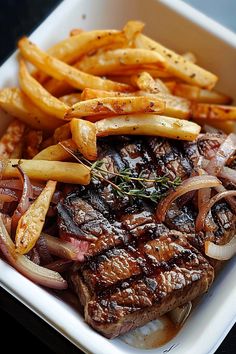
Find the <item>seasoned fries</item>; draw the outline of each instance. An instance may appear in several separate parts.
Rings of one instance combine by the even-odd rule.
[[[152,77],[148,72],[141,72],[140,74],[132,76],[131,79],[133,84],[138,87],[139,90],[147,91],[151,93],[157,93],[160,91],[158,86],[155,81]]]
[[[74,118],[70,123],[72,135],[72,139],[76,144],[80,153],[86,158],[91,161],[96,160],[97,156],[96,135],[96,127],[93,123],[79,119]]]
[[[37,67],[53,77],[58,80],[63,80],[73,87],[82,90],[88,86],[92,88],[109,90],[125,92],[126,91],[132,91],[132,87],[124,84],[114,82],[91,75],[83,72],[49,55],[41,50],[35,45],[29,41],[26,37],[25,37],[20,40],[18,44],[21,54],[28,60]]]
[[[59,144],[55,144],[57,145],[53,145],[49,146],[41,151],[36,155],[33,158],[33,160],[39,160],[58,161],[63,161],[67,160],[71,158],[71,155]],[[76,152],[77,148],[76,144],[72,141],[74,140],[69,139],[69,140],[62,141],[62,144],[67,147],[70,148],[71,151]]]
[[[10,159],[7,161],[7,165],[3,172],[3,177],[6,178],[18,177],[18,173],[16,168],[13,166],[20,164],[23,170],[28,176],[31,179],[46,181],[50,180],[54,180],[59,182],[68,183],[81,184],[85,185],[89,184],[90,180],[90,170],[83,165],[77,163],[67,162],[63,162],[40,160]]]
[[[157,42],[142,34],[138,34],[135,39],[135,47],[138,48],[151,49],[164,56],[168,64],[168,72],[181,79],[187,82],[198,86],[204,88],[208,89],[212,89],[215,85],[217,81],[217,76],[203,69],[190,61],[187,60],[181,56],[163,46]]]
[[[136,69],[142,69],[142,67],[149,66],[155,69],[164,69],[166,66],[166,62],[163,56],[153,51],[144,49],[127,48],[125,49],[118,49],[104,52],[96,54],[92,56],[85,57],[75,66],[85,72],[96,75],[107,75],[111,74],[115,71],[131,70]]]
[[[14,150],[16,150],[23,137],[24,132],[25,128],[25,125],[19,121],[15,119],[9,125],[5,133],[0,140],[0,157],[1,159],[8,158],[13,154]]]
[[[217,105],[202,103],[197,103],[192,105],[192,117],[198,119],[205,119],[217,121],[217,120],[221,121],[228,120],[235,120],[236,118],[236,107],[234,106],[229,106]]]
[[[223,94],[217,92],[199,88],[199,87],[186,84],[178,83],[173,81],[171,82],[167,82],[165,83],[173,95],[174,95],[186,98],[190,100],[199,102],[203,103],[222,104],[229,104],[233,101],[230,97]]]
[[[67,105],[53,96],[42,87],[29,73],[24,62],[21,59],[20,64],[19,79],[20,85],[25,94],[43,111],[50,115],[57,117],[55,118],[64,119],[65,112],[70,108]]]
[[[79,117],[88,116],[92,117],[95,116],[97,117],[106,115],[111,116],[109,115],[140,113],[160,113],[164,112],[165,106],[165,102],[157,97],[156,98],[142,97],[107,97],[105,98],[101,98],[83,101],[76,104],[69,109],[66,114],[66,118]]]
[[[63,123],[62,121],[46,114],[30,101],[28,97],[18,88],[6,88],[0,91],[0,107],[12,116],[16,117],[33,128],[47,130],[53,130],[62,125]]]
[[[17,227],[15,240],[16,246],[16,252],[21,254],[25,254],[29,252],[34,246],[39,238],[43,228],[47,212],[53,195],[55,191],[56,186],[56,182],[49,180],[41,193],[35,201],[23,215],[20,219]]]
[[[48,54],[65,62],[70,64],[74,62],[91,51],[93,51],[99,48],[107,46],[114,43],[122,45],[126,40],[125,34],[121,31],[109,30],[94,30],[96,31],[85,32],[81,32],[76,35],[73,35],[58,43],[52,47],[48,50]],[[47,79],[48,75],[41,71],[37,71],[34,76],[38,81],[42,83]]]
[[[137,135],[141,135],[162,136],[170,138],[185,140],[195,140],[198,135],[200,131],[200,126],[195,123],[187,121],[163,116],[157,115],[153,115],[139,114],[141,115],[122,116],[118,116],[101,120],[95,123],[97,130],[97,136],[120,135],[126,134]]]

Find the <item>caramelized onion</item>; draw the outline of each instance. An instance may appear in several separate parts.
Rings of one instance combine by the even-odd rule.
[[[213,258],[219,260],[227,260],[233,257],[236,253],[236,236],[234,236],[232,240],[228,243],[224,245],[217,245],[210,241],[206,241],[205,244],[205,253],[208,257]]]
[[[62,273],[68,270],[72,264],[73,262],[72,260],[64,259],[60,259],[46,265],[44,266],[49,269],[50,269],[59,273]]]
[[[28,176],[27,176],[19,165],[16,168],[18,169],[22,183],[23,186],[21,198],[19,203],[12,217],[12,225],[13,231],[15,231],[19,220],[29,207],[30,205],[30,201],[33,197],[33,192],[32,188],[31,183]]]
[[[221,178],[228,180],[233,183],[236,184],[236,170],[233,169],[225,166],[225,167],[222,168],[218,175]]]
[[[4,202],[9,202],[18,201],[18,197],[16,193],[10,189],[6,188],[0,188],[0,200]]]
[[[217,178],[213,176],[204,175],[202,176],[197,176],[191,177],[186,180],[178,187],[174,190],[169,193],[169,195],[160,202],[156,210],[156,217],[159,222],[163,222],[165,220],[165,216],[168,209],[171,204],[178,198],[186,193],[203,188],[215,187],[221,184],[221,183],[218,178]]]
[[[227,190],[217,194],[209,200],[209,202],[203,206],[200,210],[196,219],[196,227],[195,225],[196,232],[199,232],[203,230],[207,231],[209,231],[204,229],[206,229],[205,220],[208,213],[211,209],[213,205],[221,199],[229,197],[236,196],[236,191],[234,190]]]
[[[53,271],[37,265],[31,261],[25,256],[17,254],[15,251],[15,246],[8,233],[7,232],[5,227],[3,223],[2,217],[0,215],[0,248],[2,252],[10,264],[21,273],[25,276],[31,280],[36,283],[50,288],[57,289],[67,289],[67,282],[63,279],[59,273]]]
[[[192,308],[192,304],[191,301],[190,301],[185,304],[177,307],[169,312],[168,314],[171,320],[174,324],[179,326],[183,324],[186,320],[188,317],[190,313]]]
[[[44,236],[50,253],[61,258],[66,259],[79,261],[83,261],[84,257],[84,254],[87,252],[88,248],[88,242],[75,239],[76,238],[70,238],[69,242],[53,236],[48,235],[43,233],[43,237]]]
[[[236,134],[232,133],[227,136],[227,137],[221,145],[215,155],[210,161],[206,168],[206,171],[211,175],[218,175],[218,174],[231,156],[235,153],[236,149]]]

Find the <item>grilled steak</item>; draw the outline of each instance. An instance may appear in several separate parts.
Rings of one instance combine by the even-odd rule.
[[[226,202],[218,202],[211,212],[217,228],[214,235],[195,234],[195,220],[197,213],[193,194],[187,202],[176,201],[169,210],[164,224],[157,224],[155,216],[155,205],[152,201],[138,198],[132,198],[116,193],[109,183],[96,179],[87,187],[75,187],[58,205],[58,224],[61,237],[74,237],[87,241],[89,245],[84,262],[76,265],[71,276],[71,280],[84,308],[85,320],[94,328],[110,339],[145,323],[198,296],[207,291],[214,278],[214,268],[206,258],[203,251],[204,240],[214,238],[214,242],[222,244],[228,241],[234,231],[235,218]],[[210,158],[213,150],[219,147],[223,139],[222,135],[212,134],[204,134],[195,143],[184,143],[158,138],[131,138],[122,137],[112,141],[108,139],[99,142],[99,157],[103,162],[107,172],[107,179],[114,178],[112,173],[129,168],[133,177],[144,176],[148,179],[153,179],[158,176],[166,176],[173,182],[177,176],[183,180],[193,174],[200,157]],[[149,182],[143,182],[146,189],[150,191],[158,187]],[[166,185],[158,186],[160,193],[166,193]],[[133,187],[140,183],[135,181]]]

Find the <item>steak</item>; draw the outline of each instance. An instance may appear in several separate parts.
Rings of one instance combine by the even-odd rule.
[[[60,237],[72,237],[88,242],[88,249],[85,255],[84,262],[75,264],[71,276],[71,282],[84,308],[85,320],[96,330],[109,338],[113,338],[150,321],[206,292],[214,279],[214,264],[204,254],[204,241],[210,239],[219,244],[223,244],[231,238],[235,230],[235,217],[225,201],[218,202],[212,209],[212,216],[217,228],[214,234],[195,233],[195,223],[197,209],[193,194],[189,200],[177,200],[169,209],[164,224],[157,223],[155,215],[156,204],[149,200],[129,197],[115,192],[110,184],[99,179],[93,179],[89,186],[77,186],[61,200],[57,207],[58,213],[58,224]],[[159,138],[134,138],[120,137],[116,139],[104,139],[99,142],[99,158],[107,172],[106,179],[114,179],[114,173],[128,168],[134,178],[141,175],[150,180],[162,175],[173,181],[178,177],[183,180],[194,174],[200,157],[211,158],[212,150],[217,151],[224,138],[221,134],[203,134],[196,142],[185,143]],[[158,187],[161,194],[168,191],[167,185],[157,186],[146,180],[143,187],[150,192]],[[133,189],[138,187],[138,181],[133,181]]]

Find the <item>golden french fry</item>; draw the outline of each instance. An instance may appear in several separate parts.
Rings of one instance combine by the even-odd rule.
[[[194,63],[194,65],[197,61],[196,55],[194,53],[190,52],[185,52],[187,53],[182,54],[182,58],[183,57],[190,62]]]
[[[73,140],[76,144],[80,153],[86,158],[89,160],[96,160],[97,156],[97,148],[96,141],[97,143],[96,132],[96,128],[95,124],[84,120],[73,118],[70,123],[72,135]]]
[[[153,93],[157,93],[160,91],[155,81],[149,73],[144,71],[136,75],[133,75],[131,78],[133,85],[134,86],[138,87],[139,90],[147,91]]]
[[[95,116],[97,117],[107,115],[117,115],[137,113],[160,113],[164,112],[165,106],[165,102],[157,97],[155,98],[143,97],[110,97],[94,99],[90,100],[82,101],[74,105],[68,110],[67,114],[67,118],[90,116],[90,117]]]
[[[141,96],[147,97],[150,99],[159,99],[164,101],[165,105],[163,114],[172,117],[187,119],[191,117],[191,102],[186,99],[172,95],[163,93],[154,94],[146,91],[137,91],[132,93],[128,93],[124,94],[125,93],[112,92],[101,90],[85,89],[81,96],[82,100],[86,100],[98,98],[113,97],[132,97]]]
[[[231,103],[232,99],[230,97],[223,94],[217,92],[199,88],[199,87],[172,81],[170,82],[166,82],[166,85],[170,90],[172,94],[177,96],[186,98],[190,100],[195,101],[202,103],[219,104],[227,104]]]
[[[19,79],[20,85],[25,94],[33,101],[36,106],[37,106],[43,111],[47,113],[60,119],[64,119],[64,116],[69,107],[58,99],[53,96],[43,88],[43,86],[34,79],[29,73],[24,62],[21,59],[20,64]]]
[[[52,131],[64,123],[62,121],[46,114],[30,101],[28,97],[18,88],[7,88],[0,90],[0,107],[4,110],[11,115],[16,117],[25,123],[37,129],[49,130]]]
[[[144,27],[145,26],[143,22],[139,21],[128,21],[124,27],[123,30],[124,33],[127,41],[127,45],[130,46],[132,46],[136,35],[142,31]]]
[[[215,85],[217,81],[217,76],[187,60],[181,56],[163,46],[157,42],[142,34],[138,34],[135,38],[135,47],[140,48],[151,49],[164,56],[168,64],[168,72],[181,79],[189,83],[199,86],[203,88],[212,89]]]
[[[141,135],[160,136],[170,138],[185,140],[195,140],[199,133],[201,128],[198,124],[184,120],[172,118],[164,116],[147,114],[138,114],[140,115],[115,116],[115,117],[103,119],[95,123],[97,130],[97,136],[121,135],[126,134],[137,135]]]
[[[71,136],[71,132],[70,125],[71,124],[67,123],[62,126],[57,128],[54,133],[53,138],[55,143],[57,143],[61,141],[69,139]]]
[[[55,191],[56,185],[57,182],[49,180],[43,190],[35,201],[23,215],[20,219],[17,227],[15,239],[16,247],[16,252],[21,254],[25,254],[29,252],[35,245],[41,234],[44,224],[47,212],[49,208],[52,197]]]
[[[0,140],[0,159],[9,158],[17,148],[23,137],[24,132],[25,128],[25,124],[21,122],[16,119],[14,119],[9,125],[6,131]]]
[[[126,38],[123,32],[119,31],[111,30],[97,30],[93,31],[87,32],[82,32],[65,39],[60,42],[56,44],[48,50],[48,54],[65,62],[69,64],[73,63],[80,58],[90,52],[114,43],[121,45],[126,42]],[[37,71],[34,76],[39,82],[43,83],[48,77],[48,75],[41,71]]]
[[[33,64],[38,68],[44,71],[49,75],[58,80],[63,80],[73,87],[82,90],[87,87],[98,89],[104,89],[118,91],[132,91],[132,87],[124,84],[113,82],[109,80],[103,79],[83,72],[49,55],[43,51],[39,49],[36,45],[32,43],[25,37],[18,42],[19,49],[22,55]]]
[[[55,97],[59,97],[70,94],[74,92],[74,88],[66,82],[64,81],[57,80],[53,78],[51,78],[44,84],[44,88]]]
[[[236,106],[232,106],[216,105],[204,103],[193,103],[192,105],[191,112],[192,118],[197,119],[203,119],[224,121],[227,120],[236,120]]]
[[[81,93],[74,93],[66,95],[65,95],[59,98],[60,100],[69,106],[71,106],[75,104],[80,101],[81,101]]]
[[[117,80],[118,78],[125,79],[125,77],[126,77],[139,74],[141,72],[145,71],[149,73],[153,78],[158,78],[169,79],[173,77],[173,75],[165,69],[161,70],[155,69],[152,67],[145,65],[141,66],[143,67],[138,67],[134,69],[125,69],[117,71],[113,71],[109,76],[108,74],[109,79]]]
[[[77,184],[81,184],[86,185],[90,183],[90,170],[86,167],[78,163],[66,162],[62,162],[41,160],[9,159],[6,167],[3,172],[3,177],[6,178],[18,177],[18,173],[16,168],[13,166],[19,164],[30,179],[43,180],[43,181],[54,180],[59,182]]]
[[[71,158],[71,155],[59,144],[55,144],[57,145],[53,145],[49,146],[43,150],[41,150],[38,154],[33,157],[33,160],[39,160],[58,161],[64,161]],[[77,148],[77,146],[73,141],[72,139],[70,139],[62,142],[63,145],[69,148],[70,148],[71,151],[76,152]]]
[[[233,132],[235,132],[236,128],[235,122],[233,121],[228,120],[226,121],[214,120],[210,120],[206,119],[202,120],[194,119],[194,121],[198,124],[202,126],[207,125],[211,126],[215,128],[225,132],[225,133],[229,134]]]
[[[155,84],[160,93],[169,94],[171,93],[169,89],[164,82],[160,79],[156,78],[157,79],[153,79],[155,80]]]
[[[166,67],[166,61],[163,56],[156,52],[151,50],[130,48],[123,49],[112,50],[85,57],[75,66],[85,72],[96,75],[104,75],[111,74],[115,71],[131,70],[135,69],[139,69],[146,65],[150,66],[154,69],[162,69]]]

